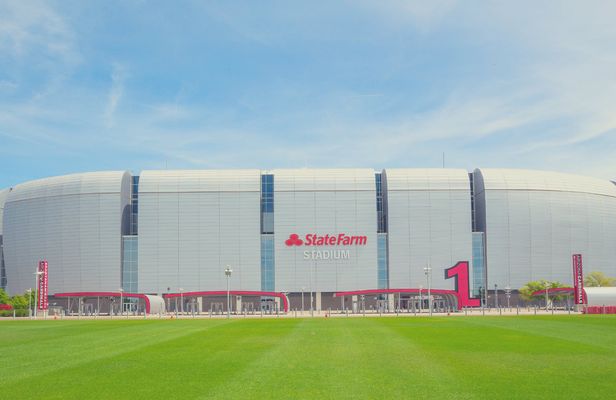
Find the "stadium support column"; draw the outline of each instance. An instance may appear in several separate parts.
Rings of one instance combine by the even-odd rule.
[[[242,309],[242,296],[236,296],[236,308],[235,306],[236,311],[238,314],[241,313]]]
[[[230,318],[230,283],[229,283],[232,272],[232,270],[229,265],[227,265],[225,270],[225,274],[227,279],[227,318]]]
[[[319,312],[321,311],[321,292],[316,292],[316,311]]]
[[[428,293],[428,297],[429,315],[432,316],[433,308],[431,292],[431,268],[429,264],[428,265],[428,266],[424,268],[425,273],[427,282]]]

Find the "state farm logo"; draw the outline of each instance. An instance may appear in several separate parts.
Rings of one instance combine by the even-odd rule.
[[[299,235],[295,234],[290,234],[289,238],[285,241],[285,244],[288,246],[300,246],[304,243],[303,242],[299,237]]]
[[[336,235],[332,234],[321,235],[313,234],[306,234],[303,240],[298,234],[292,233],[285,242],[286,246],[303,246],[301,245],[310,246],[347,246],[356,245],[363,246],[367,244],[367,236],[346,235],[345,233],[340,233]]]

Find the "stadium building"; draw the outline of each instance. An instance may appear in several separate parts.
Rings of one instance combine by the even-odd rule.
[[[36,269],[40,260],[49,261],[49,294],[123,292],[137,294],[176,295],[224,291],[228,283],[233,293],[290,293],[292,308],[304,307],[304,293],[317,308],[346,306],[331,294],[347,293],[354,302],[358,293],[375,293],[370,299],[378,302],[388,290],[399,289],[397,301],[411,301],[423,287],[445,294],[456,289],[457,279],[447,278],[446,270],[467,260],[470,296],[480,297],[507,289],[513,291],[529,281],[543,279],[572,284],[572,254],[582,254],[585,271],[601,271],[612,277],[616,275],[616,187],[611,181],[554,172],[500,169],[477,169],[472,173],[459,169],[386,169],[376,173],[373,169],[278,169],[269,171],[247,170],[184,170],[144,171],[137,176],[125,171],[81,173],[26,182],[0,191],[0,285],[13,295],[34,287]],[[229,279],[224,273],[227,265],[234,271]]]

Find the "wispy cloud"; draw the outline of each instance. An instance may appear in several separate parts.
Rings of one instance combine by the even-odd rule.
[[[118,106],[123,95],[124,89],[124,81],[126,77],[126,69],[120,63],[112,63],[111,84],[109,91],[107,104],[104,115],[105,125],[108,128],[113,127],[115,120],[115,113]]]
[[[0,93],[5,92],[9,92],[15,90],[18,86],[18,84],[12,81],[4,80],[0,80]]]
[[[50,54],[58,55],[64,58],[74,58],[73,35],[63,19],[47,2],[39,1],[18,2],[14,1],[3,1],[0,5],[0,48],[5,55],[10,54],[16,57],[22,57],[28,55],[34,49],[44,49]]]
[[[0,154],[19,154],[30,169],[28,154],[43,151],[48,159],[45,172],[29,172],[35,176],[64,170],[161,167],[180,168],[328,166],[439,166],[443,152],[447,152],[447,166],[469,168],[485,166],[535,168],[580,172],[608,178],[616,178],[616,133],[614,72],[616,68],[616,6],[608,2],[560,2],[558,8],[547,2],[515,4],[492,3],[397,1],[352,2],[322,6],[266,4],[256,9],[235,5],[190,5],[190,12],[182,12],[176,7],[154,7],[136,2],[102,10],[97,4],[80,5],[70,9],[61,3],[6,2],[0,4]],[[0,181],[13,182],[13,177],[5,175]]]
[[[351,2],[352,5],[363,7],[373,14],[381,17],[396,24],[410,25],[415,29],[423,33],[428,33],[440,27],[443,20],[446,16],[454,11],[459,2],[456,0],[435,0],[431,1],[413,0],[384,0],[376,2],[362,0],[358,2]]]

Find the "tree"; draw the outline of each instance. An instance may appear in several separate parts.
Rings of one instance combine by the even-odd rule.
[[[36,295],[37,291],[33,290],[32,292],[27,291],[22,295],[16,295],[10,298],[10,304],[12,304],[15,309],[28,309],[29,304],[31,309],[33,304],[35,303]]]
[[[584,280],[584,285],[590,287],[611,287],[616,285],[616,279],[608,277],[602,272],[598,271],[593,271],[586,276]]]
[[[0,304],[11,304],[10,302],[10,298],[4,289],[0,288]]]
[[[547,289],[567,287],[571,287],[569,286],[557,281],[538,280],[529,282],[520,288],[518,291],[522,299],[529,302],[534,300],[537,298],[532,296],[533,293],[539,291],[545,291],[547,287]],[[557,295],[551,297],[556,300],[561,300],[567,295]]]
[[[27,309],[28,307],[28,299],[27,295],[16,295],[11,297],[10,302],[15,309]]]
[[[526,301],[533,301],[535,298],[531,295],[535,292],[541,290],[545,290],[547,282],[546,280],[541,280],[537,281],[531,281],[525,284],[524,286],[520,287],[518,291],[521,298]]]

